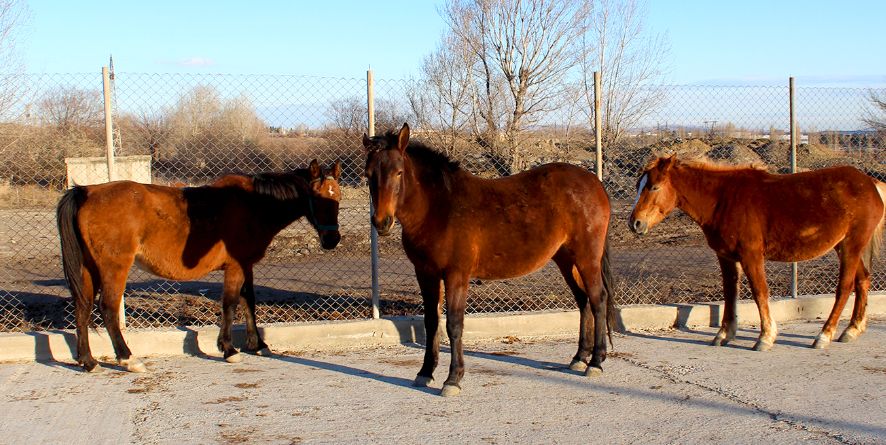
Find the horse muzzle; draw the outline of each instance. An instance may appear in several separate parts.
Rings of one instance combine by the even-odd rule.
[[[643,220],[635,219],[631,219],[629,222],[629,226],[630,230],[639,235],[644,235],[648,233],[649,229],[647,222]]]
[[[334,249],[337,246],[341,239],[341,234],[337,231],[324,231],[320,236],[320,243],[322,248],[328,250]]]
[[[375,228],[380,236],[386,236],[390,234],[394,223],[394,219],[392,216],[388,216],[380,220],[373,218],[372,223]]]

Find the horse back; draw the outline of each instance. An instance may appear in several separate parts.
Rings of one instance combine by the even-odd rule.
[[[195,279],[223,266],[228,257],[224,239],[224,198],[217,193],[198,192],[199,199],[192,199],[193,191],[207,188],[180,188],[123,181],[86,186],[86,198],[78,212],[78,223],[84,242],[101,268],[115,261],[122,263],[135,261],[140,267],[156,275],[172,279]]]

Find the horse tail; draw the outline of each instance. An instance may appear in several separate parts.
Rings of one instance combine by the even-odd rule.
[[[60,238],[63,269],[64,275],[75,302],[81,302],[85,297],[83,293],[82,271],[83,259],[83,241],[77,224],[78,216],[78,210],[86,198],[86,191],[84,187],[75,186],[64,193],[57,206],[57,221]]]
[[[865,249],[862,259],[866,268],[871,271],[873,261],[879,258],[883,239],[883,235],[884,223],[886,223],[886,184],[877,180],[874,180],[878,193],[884,205],[884,213],[881,217],[871,239]]]
[[[612,340],[612,332],[613,326],[617,326],[617,322],[615,313],[617,309],[614,302],[615,292],[615,284],[611,268],[610,259],[610,251],[608,233],[605,242],[601,268],[602,274],[604,295],[607,313],[607,330],[610,346],[614,348],[614,344]]]

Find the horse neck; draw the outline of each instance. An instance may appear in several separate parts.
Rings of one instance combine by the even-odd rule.
[[[448,198],[447,194],[441,192],[442,186],[431,179],[427,167],[407,157],[404,178],[404,193],[402,201],[398,207],[396,215],[401,224],[404,234],[416,233],[425,221],[435,212],[447,207],[445,204]]]
[[[710,222],[722,191],[728,180],[727,176],[718,171],[709,171],[686,165],[674,167],[678,170],[671,174],[671,181],[677,193],[677,207],[682,210],[699,225],[704,226]]]

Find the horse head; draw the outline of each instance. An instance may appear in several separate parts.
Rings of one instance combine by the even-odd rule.
[[[653,227],[663,220],[677,206],[677,193],[671,182],[671,175],[674,165],[678,162],[675,156],[659,157],[648,164],[637,181],[637,194],[632,212],[629,219],[629,226],[632,231],[640,235],[644,235]]]
[[[332,249],[336,247],[341,238],[339,231],[338,217],[341,194],[339,183],[341,172],[341,164],[338,160],[329,172],[324,172],[315,158],[311,163],[309,168],[310,178],[309,186],[310,194],[308,198],[308,215],[309,221],[317,231],[321,242],[321,246],[325,249]]]
[[[406,158],[405,151],[409,143],[410,128],[405,122],[398,134],[391,133],[384,136],[371,138],[363,134],[363,144],[367,154],[365,173],[368,182],[372,203],[372,211],[371,222],[380,235],[388,235],[392,229],[398,206],[402,205],[404,184],[404,172],[406,165]]]

